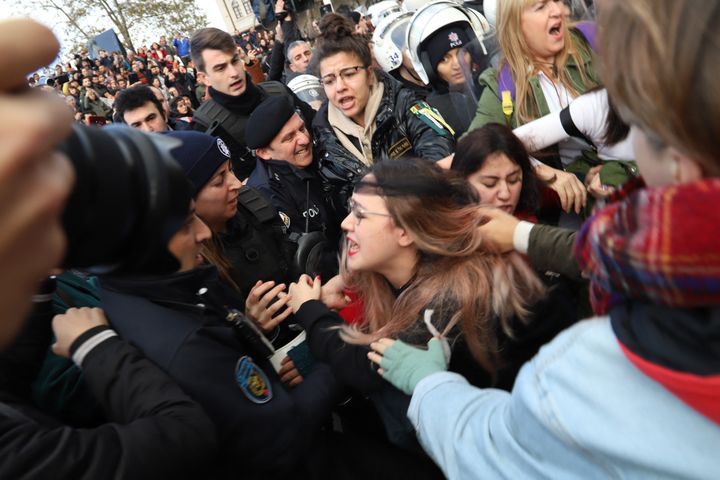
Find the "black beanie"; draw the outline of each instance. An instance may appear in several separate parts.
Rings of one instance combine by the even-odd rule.
[[[269,96],[257,106],[249,117],[245,130],[245,141],[248,148],[254,149],[267,147],[295,112],[294,107],[287,95]]]
[[[360,21],[362,17],[362,16],[359,12],[353,11],[346,16],[355,24],[353,25],[357,25]]]
[[[438,64],[449,50],[454,48],[467,47],[469,40],[461,26],[456,24],[447,26],[437,31],[424,42],[422,48],[427,51],[432,70],[436,71]]]
[[[166,136],[176,138],[182,141],[181,145],[172,149],[171,154],[184,171],[186,176],[193,185],[193,198],[198,193],[222,165],[230,159],[230,151],[221,139],[203,133],[192,131],[170,131],[165,133]]]

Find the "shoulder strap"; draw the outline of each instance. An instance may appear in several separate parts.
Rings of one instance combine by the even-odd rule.
[[[562,109],[560,113],[560,120],[563,128],[568,135],[582,139],[591,146],[595,147],[593,142],[581,131],[579,129],[574,122],[571,115],[569,106]]]
[[[502,109],[508,123],[509,124],[514,109],[513,105],[515,100],[515,86],[510,69],[509,64],[504,63],[500,71],[498,78],[498,91],[502,105]]]
[[[200,106],[194,113],[194,120],[207,127],[206,134],[214,135],[219,126],[238,143],[244,146],[245,129],[249,116],[240,115],[227,109],[212,99],[209,99]],[[286,88],[282,83],[275,81],[266,81],[258,85],[262,91],[271,96],[282,95],[290,96]]]
[[[287,87],[281,82],[272,80],[259,83],[258,86],[262,91],[271,96],[275,96],[284,95],[290,97]]]
[[[254,215],[253,216],[260,222],[265,223],[274,222],[279,219],[278,213],[274,206],[261,194],[259,192],[252,188],[246,186],[241,188],[238,197],[238,202]]]
[[[220,127],[239,144],[244,146],[245,126],[249,117],[234,113],[224,107],[214,100],[209,99],[200,106],[193,114],[193,120],[200,124],[207,127],[205,133],[215,135],[216,130]]]

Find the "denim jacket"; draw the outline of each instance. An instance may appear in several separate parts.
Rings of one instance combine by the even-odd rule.
[[[422,445],[450,479],[491,478],[526,479],[587,479],[628,478],[677,479],[681,478],[708,479],[720,478],[720,462],[716,459],[720,446],[720,426],[694,410],[630,363],[622,352],[607,317],[584,321],[565,331],[540,350],[537,356],[523,367],[511,393],[492,389],[478,389],[471,386],[459,375],[448,372],[436,373],[422,380],[415,389],[408,413]]]

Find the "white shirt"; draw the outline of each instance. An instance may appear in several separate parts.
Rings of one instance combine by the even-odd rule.
[[[554,84],[544,73],[540,72],[538,76],[540,85],[542,89],[547,105],[551,114],[557,114],[571,103],[573,98],[565,86],[560,83]],[[559,152],[563,166],[567,166],[577,157],[581,155],[582,151],[590,147],[583,141],[566,135],[562,140],[558,141]]]
[[[570,102],[570,114],[577,128],[595,144],[600,159],[607,160],[630,160],[635,158],[630,137],[614,145],[607,145],[603,143],[606,127],[606,120],[609,109],[607,91],[603,89],[583,94]],[[560,109],[550,114],[514,129],[515,135],[519,137],[530,151],[538,150],[563,141],[569,137],[563,128],[559,116]],[[557,100],[557,94],[553,88],[552,94]],[[584,145],[583,141],[577,145]]]

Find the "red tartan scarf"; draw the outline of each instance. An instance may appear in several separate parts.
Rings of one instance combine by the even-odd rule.
[[[708,179],[702,181],[659,188],[648,188],[636,191],[623,200],[613,203],[598,211],[587,221],[579,233],[574,247],[581,269],[591,280],[591,303],[596,314],[605,314],[615,304],[626,299],[638,299],[665,306],[687,308],[699,306],[720,305],[720,179]]]
[[[609,205],[596,213],[586,222],[578,236],[574,249],[582,270],[589,276],[591,283],[591,301],[596,314],[610,313],[612,327],[625,357],[646,375],[661,384],[681,400],[716,423],[720,424],[720,302],[720,179],[709,179],[693,183],[636,191],[623,200]]]

